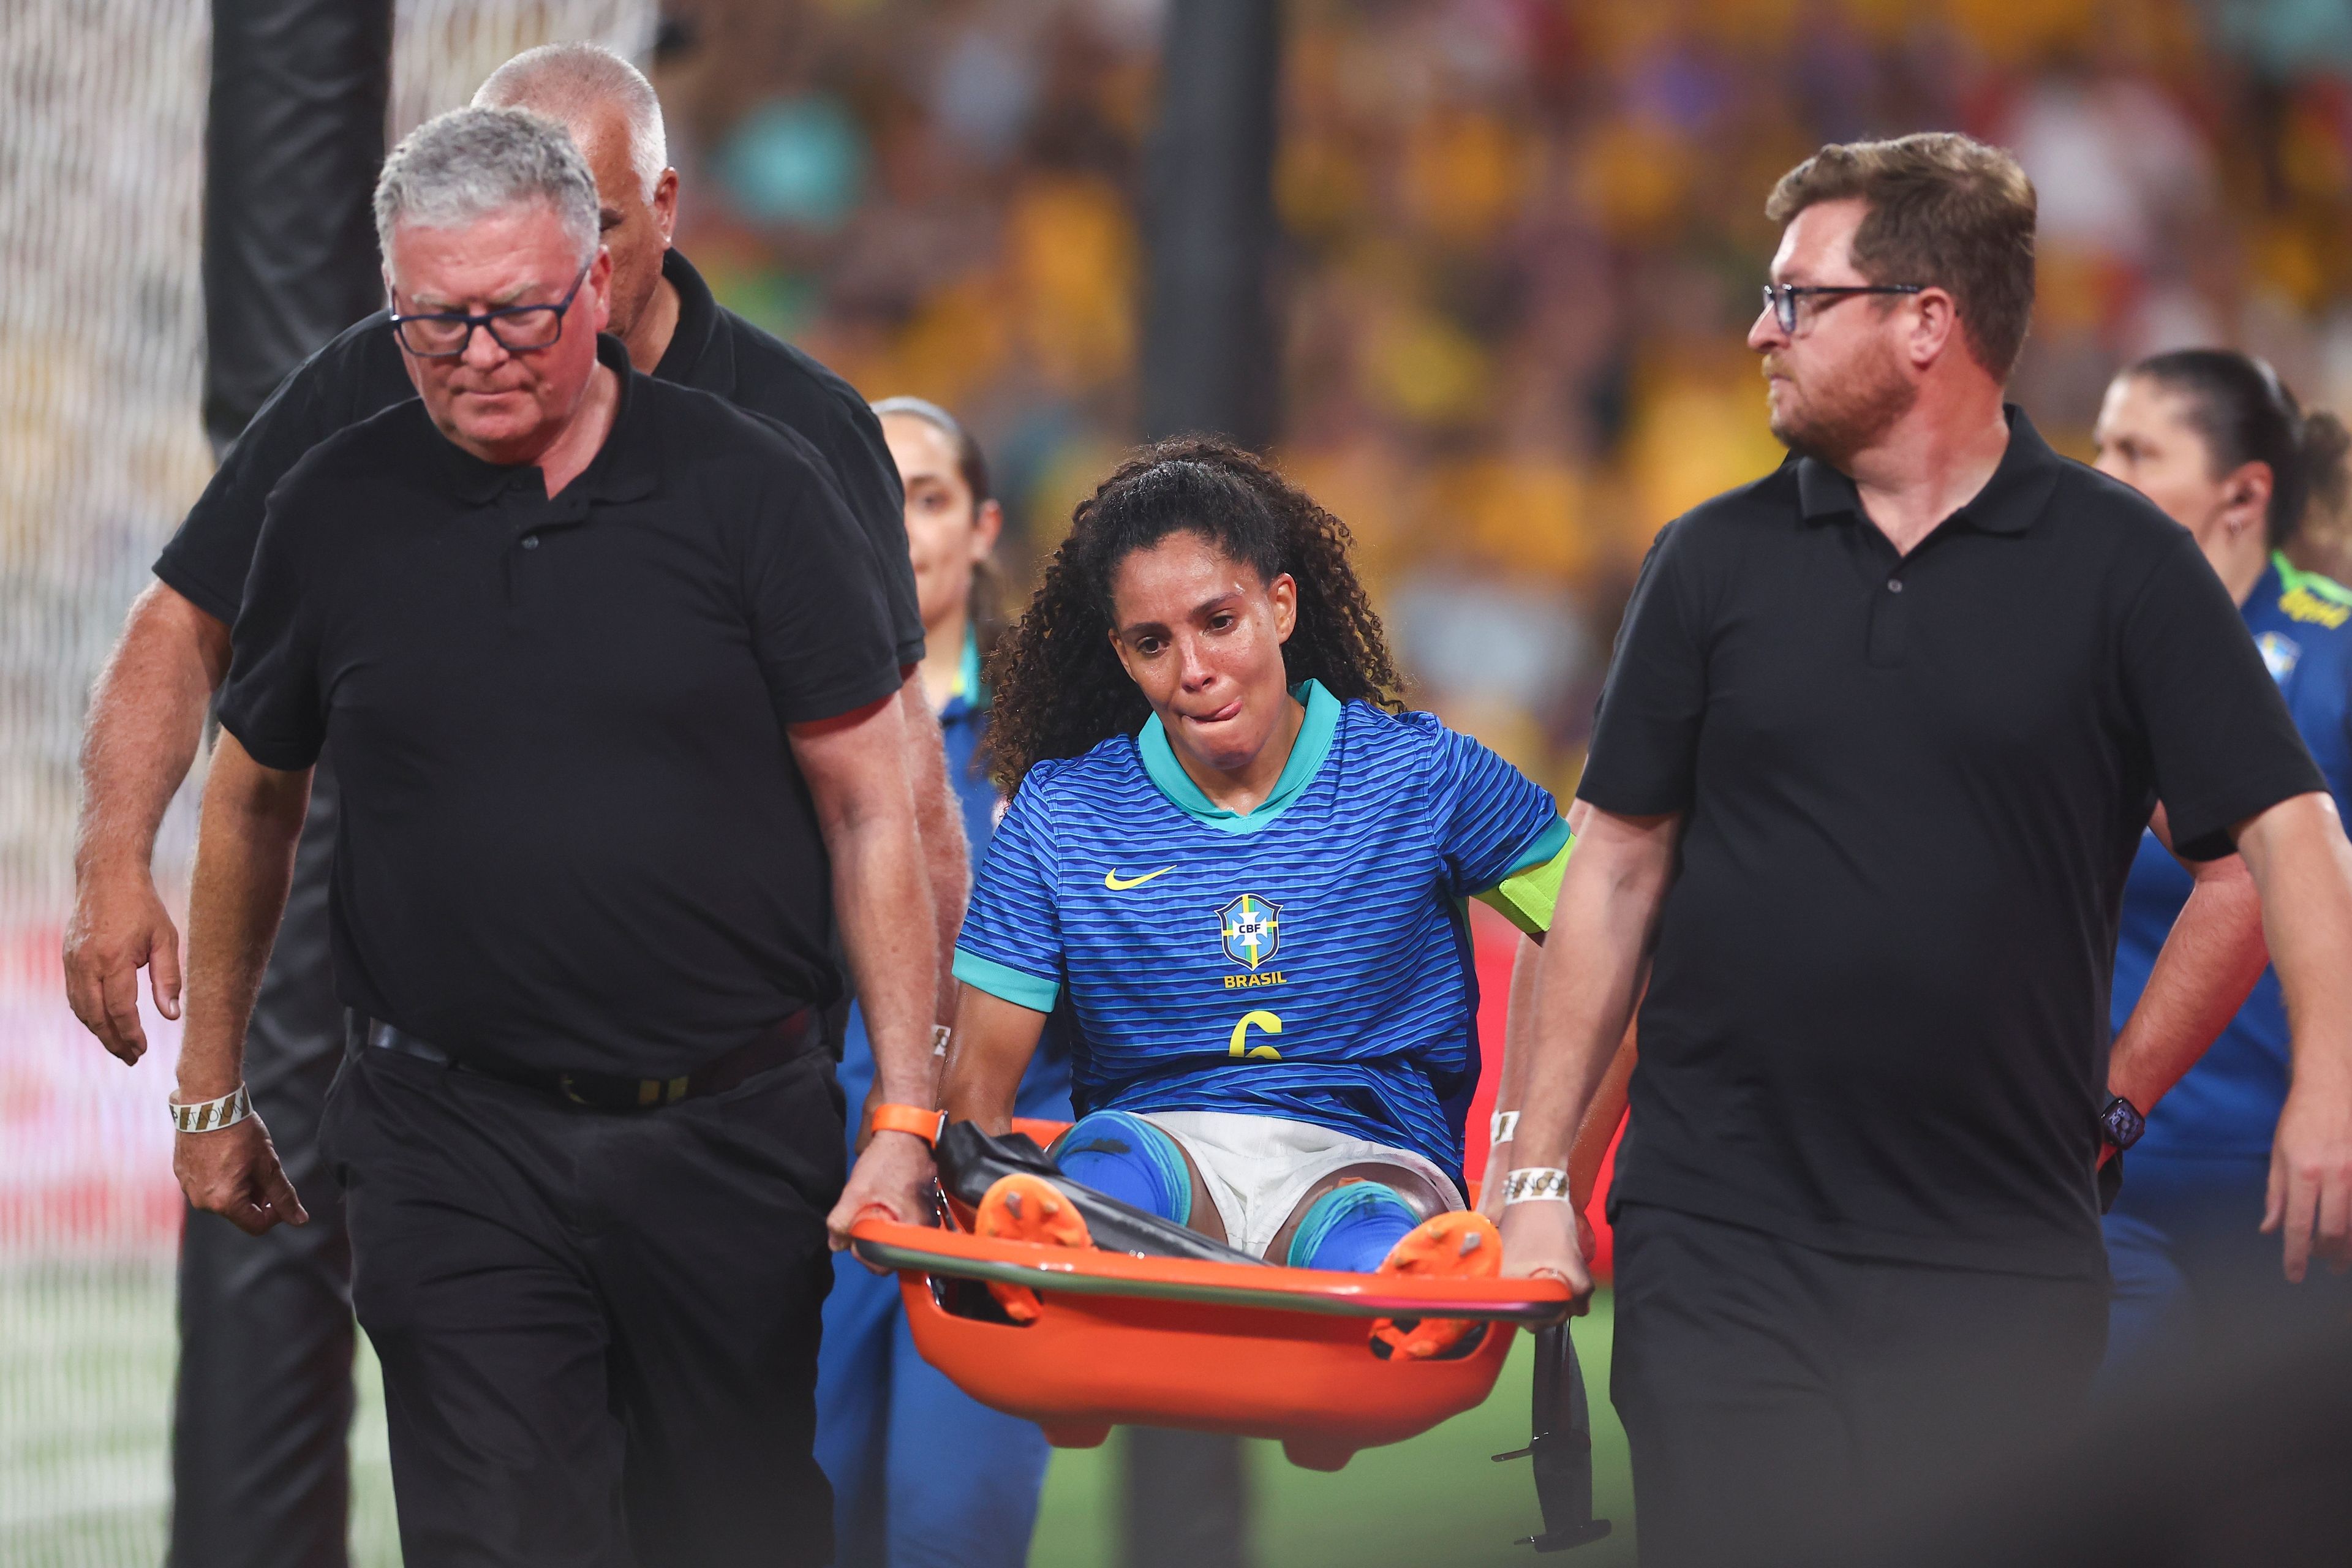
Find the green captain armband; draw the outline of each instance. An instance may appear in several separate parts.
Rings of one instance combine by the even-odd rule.
[[[1515,868],[1496,886],[1475,896],[1500,912],[1526,935],[1538,936],[1548,932],[1565,868],[1575,844],[1565,821],[1557,817],[1531,842]]]

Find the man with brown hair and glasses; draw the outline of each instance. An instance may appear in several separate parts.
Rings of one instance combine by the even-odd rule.
[[[2243,856],[2295,1024],[2295,1085],[2279,1125],[2266,1226],[2283,1230],[2286,1273],[2299,1279],[2312,1252],[2345,1258],[2352,1182],[2352,848],[2273,685],[2190,536],[2135,493],[2054,454],[2001,392],[2024,338],[2033,294],[2034,189],[2010,155],[1954,134],[1827,147],[1781,180],[1766,211],[1786,226],[1749,344],[1762,358],[1772,429],[1794,456],[1773,474],[1677,518],[1659,534],[1628,607],[1579,795],[1588,813],[1558,901],[1512,1165],[1561,1169],[1646,982],[1629,1130],[1615,1182],[1617,1322],[1612,1391],[1630,1436],[1645,1563],[1769,1563],[1849,1510],[1961,1481],[1996,1446],[2050,1436],[2075,1413],[2101,1354],[2106,1287],[2095,1174],[2252,983],[2229,919],[2179,953],[2148,1027],[2109,1045],[2105,1014],[2123,880],[2151,812],[2192,864]],[[1508,1268],[1583,1280],[1570,1205],[1529,1200],[1505,1207]]]

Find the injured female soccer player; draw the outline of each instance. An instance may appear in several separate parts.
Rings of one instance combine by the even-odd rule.
[[[1495,1227],[1464,1206],[1462,1121],[1479,1071],[1467,898],[1486,899],[1533,936],[1547,926],[1570,836],[1549,795],[1484,747],[1424,713],[1395,711],[1399,679],[1336,520],[1250,455],[1215,442],[1166,443],[1120,468],[1079,509],[1032,606],[993,662],[995,766],[1013,799],[978,878],[954,963],[964,988],[940,1097],[949,1117],[1006,1131],[1022,1074],[1049,1015],[1068,1020],[1080,1119],[1049,1152],[1070,1179],[1278,1265],[1477,1278],[1500,1271]],[[982,1234],[1085,1245],[1085,1223],[1045,1181],[1015,1173],[999,1181],[979,1208]],[[1468,1326],[1430,1321],[1385,1332],[1391,1355],[1442,1354]]]

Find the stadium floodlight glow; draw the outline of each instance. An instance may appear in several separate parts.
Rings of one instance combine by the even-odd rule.
[[[393,313],[389,321],[404,351],[421,359],[460,358],[469,348],[473,331],[481,328],[509,354],[544,350],[560,339],[562,321],[593,262],[593,257],[582,268],[562,300],[553,303],[510,306],[482,312]]]

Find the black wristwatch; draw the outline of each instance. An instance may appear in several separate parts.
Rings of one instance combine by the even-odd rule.
[[[2126,1098],[2117,1097],[2111,1100],[2099,1113],[2098,1121],[2105,1142],[2120,1152],[2130,1149],[2143,1134],[2146,1125],[2145,1117]]]

